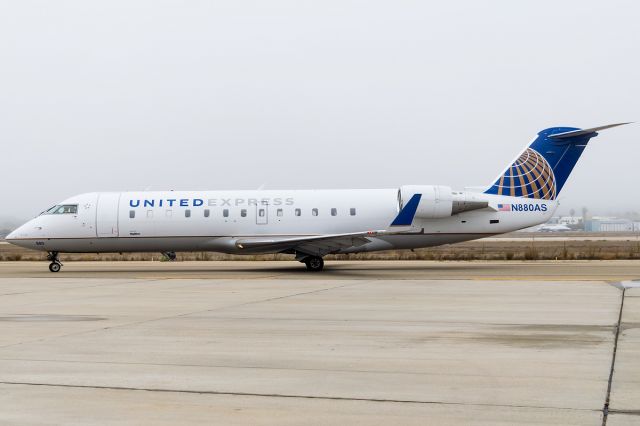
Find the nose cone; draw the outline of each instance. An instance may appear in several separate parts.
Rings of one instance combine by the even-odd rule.
[[[10,233],[5,237],[6,242],[16,245],[24,247],[30,247],[31,241],[27,240],[32,236],[29,231],[30,228],[32,228],[31,221],[24,224],[16,229]]]

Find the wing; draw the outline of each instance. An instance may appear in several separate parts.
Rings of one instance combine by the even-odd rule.
[[[275,252],[292,251],[299,252],[311,255],[323,256],[330,253],[334,253],[342,249],[361,246],[371,242],[371,238],[385,234],[389,234],[385,231],[368,231],[364,232],[311,236],[272,238],[262,238],[258,237],[248,238],[240,238],[235,243],[237,248],[248,253],[255,252]]]

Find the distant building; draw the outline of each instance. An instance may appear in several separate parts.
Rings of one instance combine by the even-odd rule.
[[[563,216],[561,217],[560,217],[557,223],[568,226],[571,225],[579,225],[583,222],[583,218],[580,216]]]
[[[633,232],[637,230],[633,221],[626,219],[604,218],[594,218],[585,222],[585,231],[590,232]],[[640,229],[639,225],[638,229]]]

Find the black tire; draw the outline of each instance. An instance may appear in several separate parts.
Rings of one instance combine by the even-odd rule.
[[[175,252],[162,252],[162,254],[166,259],[166,260],[174,262],[177,258],[177,256]]]
[[[322,258],[323,257],[315,256],[309,256],[304,261],[308,270],[310,271],[317,272],[322,270],[324,266],[324,262]]]
[[[52,262],[51,264],[50,262],[49,268],[50,272],[59,272],[61,268],[61,264],[57,262]]]

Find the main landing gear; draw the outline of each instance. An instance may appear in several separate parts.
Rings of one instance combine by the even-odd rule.
[[[171,251],[166,251],[168,252],[162,252],[162,254],[165,258],[166,260],[171,261],[175,261],[177,258],[177,256],[175,252]]]
[[[52,272],[59,272],[62,266],[62,264],[59,259],[58,256],[58,252],[49,252],[48,257],[47,255],[47,260],[52,261],[49,265],[49,270]]]
[[[322,270],[324,266],[324,262],[321,256],[307,256],[303,261],[309,271],[317,272]]]

